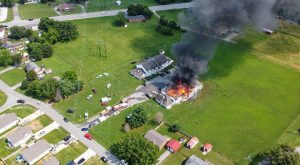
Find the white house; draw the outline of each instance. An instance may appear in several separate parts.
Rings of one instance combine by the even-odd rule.
[[[36,162],[45,156],[50,152],[51,147],[49,143],[46,140],[42,139],[44,140],[40,140],[28,148],[22,151],[20,154],[22,156],[23,160],[27,162],[30,165],[34,164]]]
[[[7,136],[7,139],[9,146],[16,147],[21,146],[19,145],[23,146],[33,135],[31,128],[27,126],[23,127],[21,127],[16,130],[16,131],[12,133]]]
[[[173,63],[173,60],[169,59],[169,58],[162,54],[159,54],[140,63],[136,65],[136,68],[132,70],[131,71],[130,73],[134,76],[139,79],[142,79],[150,76],[157,73],[162,70],[169,66]]]
[[[0,133],[2,133],[6,131],[16,125],[18,122],[19,121],[18,118],[15,113],[10,113],[6,114],[0,115]]]

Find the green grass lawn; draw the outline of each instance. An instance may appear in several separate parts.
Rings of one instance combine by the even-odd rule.
[[[69,134],[66,130],[61,127],[58,128],[50,132],[46,135],[43,138],[49,142],[49,143],[54,144],[55,144],[61,141]]]
[[[0,91],[0,106],[4,105],[7,99],[7,95],[2,91]]]
[[[84,144],[79,141],[76,141],[71,144],[66,148],[62,150],[54,156],[59,160],[60,164],[66,164],[70,161],[75,159],[87,150],[87,148]]]
[[[180,19],[178,18],[180,14],[182,14],[188,10],[177,9],[175,10],[159,11],[156,13],[160,16],[163,16],[169,20],[176,21],[177,21]]]
[[[15,113],[18,117],[23,118],[27,117],[28,116],[36,111],[36,108],[32,106],[28,105],[17,105],[15,106],[14,106],[8,109],[2,113],[0,114],[7,113]]]
[[[74,9],[70,11],[65,11],[61,14],[64,15],[77,14],[78,14],[83,12],[81,7],[78,5],[74,5]]]
[[[300,115],[298,115],[298,116],[290,125],[281,135],[278,140],[279,143],[284,144],[288,144],[294,147],[299,147],[300,145],[300,140],[299,136],[300,136],[298,131],[300,123]]]
[[[12,8],[8,8],[8,11],[6,20],[1,22],[1,23],[8,22],[12,21],[14,17],[13,14],[13,9]]]
[[[98,156],[94,156],[88,160],[83,164],[88,165],[105,165],[105,163],[101,161],[100,157]]]
[[[19,149],[19,147],[16,148],[12,148],[8,147],[6,142],[5,140],[7,139],[0,139],[0,157],[3,158],[11,154],[15,151]]]
[[[39,18],[55,16],[57,16],[57,14],[54,10],[54,7],[50,5],[50,6],[47,4],[35,3],[37,4],[31,4],[21,5],[18,7],[20,15],[20,16],[22,19]]]
[[[149,56],[156,55],[161,48],[165,50],[168,56],[170,53],[170,48],[172,43],[179,40],[181,34],[176,32],[175,36],[169,37],[163,36],[155,31],[157,19],[144,23],[129,24],[129,28],[115,27],[111,25],[115,17],[108,17],[106,18],[87,19],[73,22],[78,26],[80,35],[78,39],[66,44],[58,44],[54,46],[54,55],[50,58],[44,60],[38,63],[43,64],[48,68],[52,68],[56,76],[61,76],[64,71],[71,70],[75,70],[79,78],[84,81],[85,85],[83,90],[79,93],[75,94],[61,102],[54,105],[57,110],[72,121],[76,123],[84,121],[83,116],[84,112],[88,112],[92,116],[104,109],[100,104],[100,99],[109,94],[112,98],[111,104],[117,103],[121,98],[130,94],[141,82],[130,75],[129,71],[136,66],[130,63],[133,61],[139,61]],[[97,93],[92,99],[88,100],[85,98],[92,93],[93,88],[97,89]],[[103,77],[96,80],[96,76],[105,72],[109,73],[110,77]],[[75,113],[71,114],[66,113],[66,110],[71,107],[75,109]],[[107,83],[111,83],[112,87],[109,89],[105,88]]]
[[[14,69],[9,71],[8,71],[0,75],[0,79],[2,80],[10,86],[13,86],[21,82],[25,79],[25,71],[22,69]]]

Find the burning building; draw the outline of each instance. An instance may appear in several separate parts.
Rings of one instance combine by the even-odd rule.
[[[171,85],[164,87],[166,88],[161,89],[161,92],[156,95],[156,100],[159,104],[168,109],[172,108],[173,105],[179,104],[185,101],[195,99],[198,94],[203,87],[202,83],[201,83],[198,81],[194,81],[193,84],[182,83],[181,81]]]

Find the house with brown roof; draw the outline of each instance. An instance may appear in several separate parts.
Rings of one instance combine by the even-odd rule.
[[[61,12],[65,11],[69,11],[73,9],[74,7],[74,5],[69,3],[64,3],[60,5],[57,9],[57,10]]]
[[[191,149],[197,145],[199,141],[197,137],[192,137],[186,145],[187,147]]]
[[[126,19],[127,19],[129,23],[139,22],[143,22],[147,20],[146,19],[144,15],[140,15],[132,16],[126,15]]]
[[[150,130],[144,135],[144,139],[145,138],[150,141],[154,143],[160,150],[163,149],[166,144],[169,140],[170,138],[167,137],[160,134],[154,130]]]
[[[166,146],[167,150],[168,150],[173,153],[175,153],[180,150],[181,145],[177,140],[173,140],[173,139],[169,141]]]

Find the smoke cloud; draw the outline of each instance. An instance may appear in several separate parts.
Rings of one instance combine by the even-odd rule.
[[[194,0],[194,6],[186,13],[179,16],[181,26],[187,29],[187,31],[183,36],[181,42],[174,44],[172,48],[172,52],[175,56],[177,64],[179,69],[173,78],[173,82],[181,81],[190,85],[195,80],[197,80],[199,75],[208,72],[208,62],[212,59],[218,45],[224,37],[224,35],[229,33],[238,29],[241,33],[244,28],[250,25],[258,29],[265,27],[270,28],[274,28],[276,25],[276,20],[272,10],[276,0]]]
[[[290,19],[294,21],[300,22],[300,1],[298,0],[277,0],[276,4],[275,4],[274,8],[273,8],[276,13],[277,14],[286,18]]]

